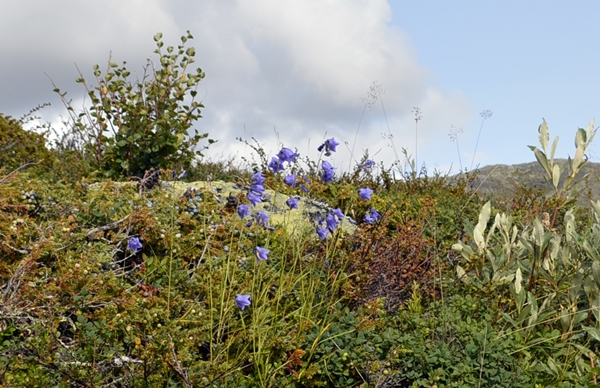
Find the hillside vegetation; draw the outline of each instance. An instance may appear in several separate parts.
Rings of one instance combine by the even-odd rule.
[[[110,63],[105,74],[95,67],[96,86],[80,79],[94,105],[82,115],[72,109],[70,131],[47,147],[44,137],[22,129],[24,122],[0,115],[0,148],[11,157],[0,157],[0,385],[7,387],[569,387],[598,387],[600,330],[600,200],[578,205],[586,175],[585,154],[597,132],[594,123],[576,132],[574,159],[556,160],[545,121],[538,128],[540,145],[531,149],[541,169],[542,195],[515,178],[515,190],[500,198],[482,196],[473,189],[486,171],[452,178],[396,171],[364,157],[351,172],[340,175],[328,160],[339,144],[333,137],[319,146],[320,160],[308,160],[288,146],[269,156],[256,144],[257,161],[236,165],[230,161],[206,162],[196,151],[200,140],[209,136],[189,134],[203,107],[193,103],[195,88],[204,75],[200,69],[189,69],[195,51],[184,47],[192,35],[183,36],[181,46],[163,51],[160,33],[156,36],[158,63],[143,81],[131,81],[127,68]]]

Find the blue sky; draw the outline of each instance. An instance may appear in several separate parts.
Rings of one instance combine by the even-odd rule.
[[[475,164],[512,164],[534,160],[528,145],[537,145],[537,127],[545,117],[552,136],[561,136],[557,156],[565,157],[573,153],[573,139],[576,127],[585,127],[598,113],[600,106],[597,90],[600,85],[598,44],[600,4],[592,1],[556,2],[528,1],[481,1],[287,0],[222,1],[146,0],[83,2],[76,0],[4,0],[0,21],[0,49],[6,54],[0,64],[0,112],[18,117],[40,103],[51,102],[52,106],[41,111],[42,118],[60,128],[65,112],[46,74],[79,106],[84,106],[83,91],[73,80],[78,77],[75,62],[89,80],[93,64],[105,65],[110,52],[115,62],[127,61],[130,70],[139,72],[154,48],[153,34],[163,31],[166,44],[174,45],[187,29],[196,37],[191,43],[197,50],[196,64],[208,74],[198,90],[206,106],[196,128],[219,141],[208,153],[208,158],[217,159],[244,156],[252,151],[234,138],[256,138],[269,153],[276,153],[282,145],[298,149],[301,154],[317,158],[316,146],[332,135],[342,143],[331,162],[344,170],[365,152],[389,165],[397,158],[402,147],[415,156],[415,127],[413,107],[420,107],[422,117],[418,125],[418,159],[432,169],[457,172],[460,164],[456,144],[449,141],[450,127],[463,128],[457,138],[463,167],[469,168],[474,157]],[[379,85],[379,99],[361,116],[372,85]],[[494,114],[484,123],[477,154],[473,155],[483,110],[491,110]],[[600,152],[592,145],[590,160],[600,161]]]
[[[559,2],[537,1],[506,1],[500,2],[472,1],[433,2],[390,1],[393,12],[392,24],[409,34],[411,44],[417,52],[419,62],[428,69],[436,85],[443,89],[460,91],[471,102],[473,118],[463,124],[464,132],[458,139],[465,155],[473,151],[481,121],[477,113],[487,109],[492,110],[494,115],[484,124],[478,150],[483,153],[475,160],[484,164],[497,163],[513,164],[533,160],[532,152],[525,145],[537,145],[537,127],[545,117],[552,135],[560,136],[558,155],[565,157],[573,152],[573,140],[576,127],[586,127],[592,118],[599,117],[600,99],[598,92],[600,86],[599,49],[600,24],[597,17],[600,11],[600,3],[592,1]],[[600,161],[597,148],[592,145],[591,160]],[[445,154],[442,148],[432,144],[431,153],[435,149]]]

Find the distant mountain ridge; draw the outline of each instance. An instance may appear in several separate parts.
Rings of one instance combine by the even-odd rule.
[[[550,194],[554,191],[552,185],[544,179],[545,174],[543,169],[536,160],[535,162],[512,165],[505,165],[501,164],[485,166],[472,171],[476,175],[472,185],[473,189],[480,194],[489,195],[493,197],[508,198],[514,195],[519,186],[542,189],[545,193]],[[582,170],[578,176],[582,176],[588,173],[588,179],[581,182],[580,187],[582,190],[579,201],[583,205],[588,205],[588,196],[593,200],[600,200],[600,163],[588,162],[583,166]],[[567,159],[556,159],[555,161],[559,163],[563,166],[563,178],[567,172]]]

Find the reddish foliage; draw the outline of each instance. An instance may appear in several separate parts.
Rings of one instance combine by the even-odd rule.
[[[352,298],[360,304],[384,297],[386,309],[391,311],[410,297],[413,282],[417,282],[424,293],[435,294],[432,282],[435,269],[432,265],[433,258],[439,255],[435,239],[425,233],[426,227],[426,220],[432,215],[434,202],[422,202],[423,206],[419,211],[419,215],[413,218],[407,217],[401,222],[395,223],[393,231],[385,221],[357,232],[351,243],[354,247],[352,259],[349,269],[349,273],[357,273],[352,279],[353,288],[350,292]]]

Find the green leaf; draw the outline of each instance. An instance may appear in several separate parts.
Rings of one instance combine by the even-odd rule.
[[[597,297],[592,303],[591,309],[593,314],[597,322],[600,318],[600,298]]]
[[[539,314],[537,299],[533,293],[529,292],[527,294],[528,307],[529,305],[531,308],[531,313],[528,321],[528,325],[531,326],[537,322],[538,318],[538,312]]]
[[[600,256],[595,248],[591,245],[587,239],[585,241],[584,239],[582,246],[584,250],[590,257],[594,259],[595,263],[600,263]],[[592,265],[592,269],[594,268]],[[600,276],[599,279],[600,281]]]
[[[600,329],[592,327],[587,327],[589,326],[582,325],[582,328],[594,339],[599,342],[600,342]]]
[[[469,280],[465,270],[459,265],[456,266],[456,271],[458,279],[462,281],[463,282],[468,283],[468,279]]]
[[[575,140],[575,147],[577,148],[584,147],[586,142],[587,136],[585,129],[579,128],[576,133]]]
[[[514,285],[515,283],[515,290],[517,294],[520,294],[522,290],[522,273],[520,268],[518,268],[515,275],[515,280]]]
[[[550,370],[554,376],[560,375],[559,374],[559,369],[554,360],[554,359],[549,357],[548,360],[547,365]]]
[[[485,241],[483,235],[490,217],[491,209],[491,202],[489,201],[483,206],[479,215],[479,219],[478,223],[475,227],[473,233],[473,239],[478,248],[481,252],[485,247]]]
[[[561,172],[560,166],[558,164],[554,164],[552,174],[552,181],[554,186],[556,190],[558,190],[558,186],[560,182],[560,178]]]
[[[536,158],[539,164],[543,167],[546,172],[546,177],[548,178],[552,176],[552,173],[545,153],[540,150],[537,147],[531,146],[528,147],[533,151]]]
[[[559,138],[557,135],[554,140],[552,144],[550,156],[550,164],[553,165],[554,163],[554,158],[556,149],[558,142]]]
[[[595,119],[592,119],[588,125],[587,132],[586,130],[587,137],[587,141],[588,145],[591,143],[596,134],[597,130],[597,128],[595,128]]]
[[[155,34],[153,38],[155,42],[157,42],[162,38],[163,34],[159,32],[160,33]]]
[[[583,354],[588,355],[593,352],[589,349],[589,348],[582,345],[576,344],[577,343],[572,343],[570,344],[574,346]]]
[[[77,321],[82,324],[83,324],[87,323],[87,319],[82,315],[80,314],[77,315]]]
[[[549,139],[549,135],[547,123],[546,122],[544,118],[543,121],[538,128],[540,145],[542,146],[542,148],[546,153]]]

